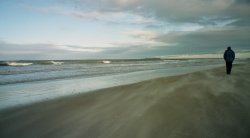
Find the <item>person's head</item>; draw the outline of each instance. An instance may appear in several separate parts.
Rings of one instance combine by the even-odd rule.
[[[231,50],[231,47],[229,46],[228,45],[227,50]]]

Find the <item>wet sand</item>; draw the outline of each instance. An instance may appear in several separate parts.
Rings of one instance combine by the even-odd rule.
[[[99,90],[94,92],[86,93],[75,96],[70,96],[58,99],[0,111],[0,138],[28,138],[41,137],[52,138],[61,137],[102,138],[201,138],[250,138],[250,65],[245,65],[234,65],[232,75],[225,75],[225,68],[219,68],[182,75],[150,80],[130,85],[121,86]]]

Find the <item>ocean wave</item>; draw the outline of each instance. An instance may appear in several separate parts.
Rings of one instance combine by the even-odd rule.
[[[60,65],[64,63],[65,62],[59,62],[53,61],[49,61],[48,63],[56,65]]]
[[[50,60],[52,61],[48,60],[50,61],[46,60],[42,61],[44,60],[40,61],[34,61],[34,64],[39,65],[60,65],[65,63],[61,61],[56,61]]]
[[[0,66],[28,66],[34,64],[32,63],[27,63],[13,62],[2,62],[1,64],[0,62]]]
[[[28,62],[14,61],[16,62],[12,61],[0,61],[0,66],[23,66],[38,65],[59,65],[64,64],[64,62],[54,61],[39,61],[29,62],[28,60]]]
[[[111,62],[112,61],[105,60],[101,61],[105,64],[110,64]]]

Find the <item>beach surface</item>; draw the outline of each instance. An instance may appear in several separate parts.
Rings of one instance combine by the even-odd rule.
[[[250,138],[250,64],[244,65],[233,65],[232,75],[226,75],[224,67],[182,75],[168,77],[150,80],[128,85],[114,87],[76,95],[14,108],[7,109],[0,111],[0,138],[29,138],[42,137],[51,138],[62,137],[101,138],[201,138]]]

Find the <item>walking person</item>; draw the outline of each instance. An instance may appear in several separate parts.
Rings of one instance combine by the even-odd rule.
[[[227,47],[227,49],[224,53],[224,59],[226,63],[226,70],[228,75],[230,75],[231,74],[232,64],[235,58],[235,54],[233,50],[232,51],[231,47]]]

